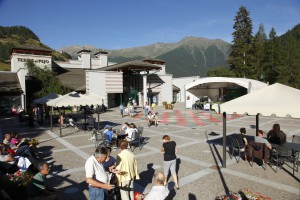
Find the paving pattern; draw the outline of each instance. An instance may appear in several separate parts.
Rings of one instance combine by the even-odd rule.
[[[152,188],[152,178],[155,170],[163,170],[163,159],[160,149],[162,144],[161,137],[167,133],[177,143],[178,151],[177,167],[179,179],[180,190],[173,190],[174,184],[171,176],[168,183],[171,193],[171,199],[178,200],[195,199],[199,200],[214,199],[220,195],[226,194],[226,191],[235,191],[246,188],[270,197],[274,199],[300,199],[300,172],[292,173],[292,169],[286,165],[276,173],[269,165],[266,170],[256,164],[252,166],[246,161],[242,160],[238,163],[226,153],[226,168],[222,168],[223,148],[220,143],[223,132],[222,116],[209,111],[187,110],[183,109],[181,104],[176,104],[176,108],[172,110],[165,110],[161,107],[157,107],[159,122],[157,127],[153,126],[149,128],[141,110],[135,118],[127,117],[121,118],[117,109],[112,109],[105,113],[100,115],[101,126],[107,123],[113,124],[115,128],[119,128],[124,122],[131,122],[144,127],[143,136],[145,140],[142,149],[136,148],[134,152],[138,161],[138,169],[141,179],[135,182],[135,190],[146,193]],[[88,192],[85,177],[84,165],[85,161],[95,150],[94,143],[90,140],[91,132],[82,131],[75,133],[70,129],[66,128],[62,130],[62,138],[58,128],[54,127],[52,131],[47,126],[31,128],[18,126],[17,118],[1,118],[2,132],[16,131],[23,136],[40,138],[39,150],[43,152],[41,159],[51,164],[51,174],[47,177],[50,185],[56,187],[64,200],[79,199],[88,199]],[[300,135],[300,119],[267,117],[260,117],[260,129],[268,132],[274,123],[279,123],[287,135],[289,142],[293,134]],[[240,127],[245,127],[248,135],[255,135],[255,116],[240,116],[236,115],[227,117],[227,135],[238,133]],[[120,150],[114,150],[111,155],[116,156]]]

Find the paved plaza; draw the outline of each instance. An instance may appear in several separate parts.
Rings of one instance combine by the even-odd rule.
[[[278,169],[277,173],[269,166],[265,169],[255,163],[252,167],[247,161],[242,160],[238,163],[226,153],[227,168],[222,168],[223,148],[220,142],[223,132],[222,116],[212,112],[195,110],[183,110],[183,104],[175,104],[174,110],[166,110],[158,105],[157,110],[160,123],[157,127],[153,126],[148,127],[141,108],[135,118],[127,117],[121,118],[118,109],[111,109],[100,115],[100,125],[111,124],[117,129],[125,122],[134,123],[138,126],[144,127],[143,133],[144,141],[142,148],[137,148],[132,152],[137,156],[138,170],[141,179],[135,182],[135,190],[146,193],[152,188],[152,178],[155,171],[163,169],[163,156],[160,150],[163,135],[168,134],[177,144],[177,164],[180,190],[173,190],[174,185],[172,177],[170,177],[168,186],[171,192],[171,199],[178,200],[213,200],[217,196],[226,194],[226,191],[237,191],[245,188],[276,200],[284,199],[289,200],[300,199],[300,170],[293,175],[292,170],[288,165],[283,165],[283,169]],[[19,127],[17,118],[1,118],[2,133],[16,131],[23,137],[36,137],[40,140],[39,148],[42,153],[40,160],[50,162],[51,170],[48,179],[49,183],[60,191],[63,200],[80,199],[88,199],[88,191],[85,176],[84,166],[86,159],[95,151],[95,145],[91,140],[91,131],[73,133],[69,128],[63,129],[61,138],[59,128],[55,126],[51,132],[50,127],[36,125],[35,128]],[[268,117],[260,117],[260,129],[268,133],[274,123],[279,123],[282,129],[287,135],[287,140],[291,141],[292,135],[300,135],[300,119]],[[227,135],[238,133],[241,127],[245,127],[248,135],[255,136],[255,116],[240,116],[236,115],[227,117]],[[111,156],[116,156],[121,150],[114,149]]]

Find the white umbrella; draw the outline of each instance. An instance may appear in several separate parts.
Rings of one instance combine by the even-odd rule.
[[[45,96],[40,98],[33,101],[34,104],[45,104],[49,101],[57,98],[61,96],[60,94],[55,93],[51,93]]]

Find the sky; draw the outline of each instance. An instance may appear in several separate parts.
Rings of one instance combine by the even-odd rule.
[[[279,36],[291,29],[296,25],[300,23],[300,0],[185,0],[187,1],[179,0],[0,0],[0,26],[25,26],[29,28],[39,37],[41,42],[52,48],[57,50],[66,46],[79,45],[83,46],[88,45],[108,50],[122,49],[149,45],[160,42],[167,43],[177,42],[187,36],[202,37],[210,39],[220,39],[230,43],[232,42],[232,37],[234,18],[240,7],[244,5],[249,12],[253,25],[253,35],[257,32],[260,24],[264,25],[267,36],[273,26],[278,36]]]

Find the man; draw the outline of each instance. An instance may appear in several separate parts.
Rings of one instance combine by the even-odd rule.
[[[165,176],[163,172],[156,172],[154,176],[154,185],[149,193],[143,198],[143,195],[140,195],[138,199],[139,200],[143,199],[146,200],[163,200],[168,196],[169,192],[168,188],[165,185],[164,187]]]
[[[265,143],[268,148],[271,149],[272,149],[272,145],[264,138],[263,137],[263,131],[261,130],[258,131],[258,136],[255,136],[255,142],[261,143]]]
[[[137,163],[135,155],[131,152],[132,151],[127,150],[128,142],[125,140],[121,140],[119,143],[119,147],[121,150],[117,157],[117,165],[116,169],[117,169],[119,173],[117,175],[117,184],[119,188],[120,186],[121,199],[124,200],[133,200],[134,198],[134,194],[133,183],[134,179],[139,179],[139,175],[137,171]]]
[[[41,162],[43,163],[39,163],[38,166],[39,173],[37,173],[29,183],[28,186],[27,191],[29,198],[29,200],[56,200],[60,199],[59,193],[52,188],[47,187],[45,184],[45,183],[44,179],[47,174],[49,174],[50,169],[47,163],[45,162]]]
[[[87,160],[85,164],[86,177],[86,181],[89,185],[89,195],[90,195],[89,199],[92,200],[103,200],[106,198],[107,190],[110,190],[114,188],[114,185],[110,185],[109,182],[108,174],[106,172],[102,163],[106,160],[108,154],[108,150],[104,147],[98,147],[95,151],[95,153],[89,158]]]

